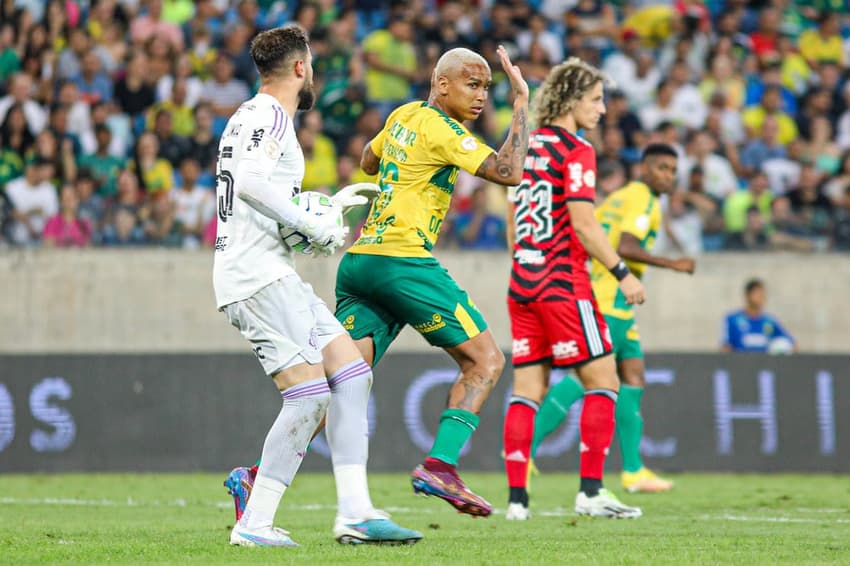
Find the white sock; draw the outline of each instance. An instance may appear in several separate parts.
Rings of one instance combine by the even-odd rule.
[[[276,511],[287,486],[280,482],[270,478],[258,475],[255,480],[245,511],[240,521],[240,526],[253,530],[272,527]]]
[[[363,520],[374,516],[374,508],[370,499],[367,477],[366,466],[362,465],[352,464],[348,465],[335,466],[334,471],[338,500],[338,515],[346,518]]]

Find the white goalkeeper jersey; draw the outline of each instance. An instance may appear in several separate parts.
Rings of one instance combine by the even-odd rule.
[[[254,209],[234,194],[241,188],[237,185],[244,176],[240,173],[247,168],[262,171],[262,178],[277,190],[284,191],[288,199],[300,192],[305,169],[304,156],[296,137],[293,121],[274,97],[266,94],[258,94],[241,105],[228,121],[219,144],[216,172],[217,228],[214,259],[213,282],[218,307],[249,298],[261,289],[279,278],[294,273],[293,252],[283,244],[276,221]]]

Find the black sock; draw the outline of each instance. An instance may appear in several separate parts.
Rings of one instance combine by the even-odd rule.
[[[520,487],[510,487],[509,499],[509,503],[521,503],[523,506],[528,507],[529,497],[526,488]]]
[[[582,477],[580,480],[580,491],[584,492],[588,497],[593,497],[599,494],[599,490],[603,487],[601,479],[586,478]]]

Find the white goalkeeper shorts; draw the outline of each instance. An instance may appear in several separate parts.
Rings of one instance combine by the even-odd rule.
[[[322,349],[334,339],[345,332],[324,301],[315,294],[311,285],[301,280],[299,276],[293,273],[271,283],[249,298],[226,305],[221,309],[232,325],[239,329],[243,337],[251,343],[254,352],[267,375],[273,376],[282,370],[301,363],[318,364],[322,362]]]

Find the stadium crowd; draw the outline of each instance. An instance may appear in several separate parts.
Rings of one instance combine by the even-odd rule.
[[[358,167],[362,149],[395,105],[427,96],[431,69],[442,51],[458,46],[473,47],[489,60],[494,74],[487,109],[472,127],[485,141],[497,146],[511,118],[510,88],[496,57],[496,46],[504,43],[534,91],[554,64],[573,54],[603,68],[613,80],[602,128],[588,134],[598,153],[598,196],[602,198],[637,175],[641,148],[655,141],[673,144],[679,153],[679,188],[666,203],[667,221],[661,241],[688,254],[722,250],[850,250],[850,12],[846,0],[697,0],[609,2],[598,0],[323,0],[296,2],[261,0],[0,0],[0,246],[211,246],[216,236],[215,165],[218,137],[229,115],[257,89],[258,77],[247,50],[251,39],[260,30],[294,21],[310,32],[314,61],[317,106],[298,118],[297,133],[308,164],[302,189],[332,192],[351,182],[373,180]],[[505,192],[461,173],[439,247],[504,249]]]

